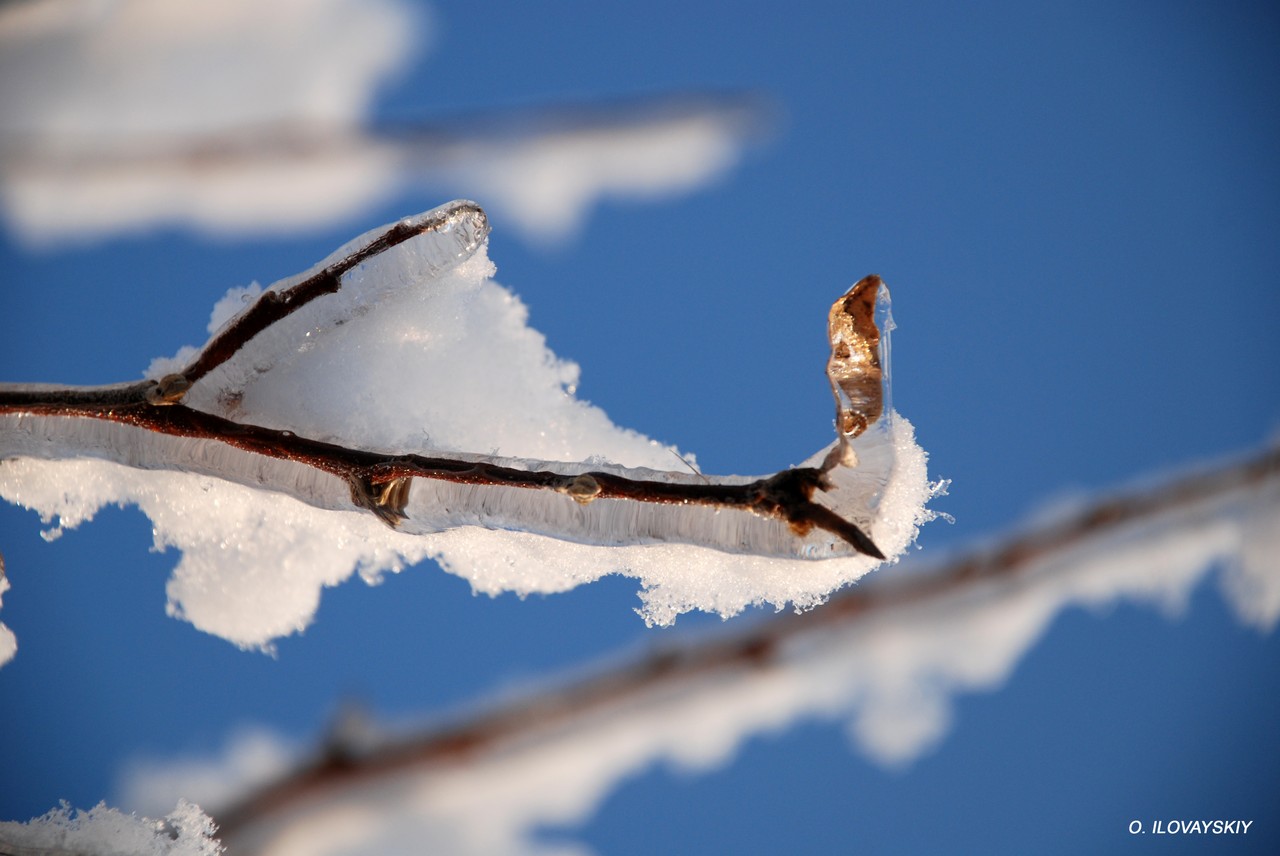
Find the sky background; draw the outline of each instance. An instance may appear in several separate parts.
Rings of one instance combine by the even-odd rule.
[[[604,201],[575,235],[554,245],[528,241],[494,211],[490,255],[556,353],[583,366],[578,392],[621,424],[695,452],[706,473],[765,473],[793,464],[829,441],[831,402],[823,373],[825,314],[832,300],[869,271],[883,275],[894,295],[893,398],[952,490],[937,506],[957,521],[926,526],[919,544],[931,555],[1007,531],[1046,507],[1148,475],[1263,447],[1280,428],[1280,16],[1265,4],[1079,3],[693,5],[657,2],[626,12],[580,3],[434,10],[432,49],[384,88],[375,119],[430,118],[689,91],[759,92],[774,105],[775,125],[727,175],[703,189],[654,201]],[[548,832],[608,852],[1130,852],[1265,852],[1280,843],[1273,798],[1280,790],[1280,639],[1238,625],[1210,583],[1176,616],[1138,605],[1064,612],[999,692],[959,696],[950,736],[906,769],[885,770],[852,751],[838,724],[808,722],[751,740],[727,768],[695,776],[658,766],[620,784],[586,826]],[[149,552],[150,524],[138,511],[113,509],[48,545],[33,513],[0,506],[0,545],[12,585],[0,616],[19,637],[18,657],[0,672],[0,819],[27,819],[65,800],[86,807],[111,795],[129,759],[216,752],[236,726],[258,723],[304,739],[319,734],[344,699],[396,721],[451,707],[624,648],[643,648],[720,620],[687,615],[671,630],[648,630],[636,616],[634,582],[612,578],[554,597],[473,597],[466,583],[426,564],[370,588],[355,580],[326,593],[314,625],[270,656],[244,652],[164,615],[164,581],[176,557]],[[209,310],[227,288],[299,272],[360,231],[448,200],[409,192],[323,228],[249,240],[173,227],[34,248],[0,233],[0,374],[5,380],[101,383],[137,378],[152,358],[203,341]],[[1130,819],[1253,818],[1256,833],[1226,843],[1129,837]]]

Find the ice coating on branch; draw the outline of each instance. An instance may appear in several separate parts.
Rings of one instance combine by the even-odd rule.
[[[770,516],[752,508],[638,500],[606,493],[610,478],[640,480],[674,492],[748,484],[750,477],[711,478],[669,471],[675,450],[613,424],[601,410],[573,397],[579,367],[550,353],[517,297],[491,279],[484,214],[471,203],[458,202],[364,235],[315,267],[261,292],[233,290],[244,306],[235,320],[220,303],[213,336],[196,357],[190,348],[152,365],[154,411],[207,413],[258,430],[393,456],[449,455],[452,461],[559,479],[550,490],[412,477],[392,509],[379,509],[372,498],[395,484],[354,482],[331,468],[255,453],[230,442],[167,434],[102,419],[12,413],[0,420],[0,494],[67,528],[89,518],[104,504],[137,504],[153,519],[156,544],[183,552],[169,588],[170,612],[241,645],[255,647],[307,626],[324,585],[336,585],[357,569],[368,579],[429,557],[485,593],[562,591],[613,572],[640,580],[641,613],[649,622],[668,623],[685,610],[700,609],[730,616],[753,604],[812,606],[880,563],[823,523]],[[841,438],[809,459],[813,507],[853,523],[891,561],[913,541],[932,493],[922,453],[905,418],[878,418],[865,408],[869,429]],[[268,323],[246,322],[270,317],[282,305],[299,308]],[[391,246],[384,237],[426,229]]]

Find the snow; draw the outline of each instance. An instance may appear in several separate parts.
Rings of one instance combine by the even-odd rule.
[[[535,716],[513,734],[454,759],[381,766],[381,773],[312,792],[251,825],[228,831],[228,844],[271,856],[302,854],[408,853],[426,842],[445,853],[503,854],[583,853],[572,840],[546,841],[538,830],[584,823],[615,787],[660,761],[695,772],[727,764],[749,737],[777,732],[812,718],[845,722],[852,743],[863,753],[886,767],[908,764],[942,740],[952,723],[952,698],[960,692],[991,691],[1003,683],[1060,612],[1075,607],[1103,609],[1121,601],[1151,604],[1174,616],[1214,567],[1223,568],[1222,585],[1241,622],[1269,632],[1280,618],[1280,551],[1270,549],[1280,528],[1280,485],[1274,472],[1265,483],[1111,530],[1032,562],[1017,574],[992,577],[925,599],[844,621],[804,623],[766,663],[703,669],[543,723]],[[203,798],[200,780],[158,775],[165,765],[152,761],[149,775],[135,771],[123,784],[125,804],[164,804],[178,793]],[[219,765],[213,759],[195,767],[205,775]],[[227,804],[207,803],[216,817]],[[550,693],[542,706],[558,710]],[[894,581],[878,577],[876,584],[891,588]],[[235,740],[230,757],[245,751]]]
[[[48,134],[70,142],[93,137],[103,144],[155,134],[211,134],[230,126],[254,127],[292,117],[328,123],[355,122],[367,111],[373,88],[389,74],[402,68],[422,30],[407,5],[386,0],[285,0],[267,5],[241,0],[185,8],[162,0],[129,0],[108,4],[72,0],[58,3],[25,3],[6,8],[0,23],[5,62],[0,102],[5,108],[5,131],[25,135]]]
[[[17,648],[16,637],[10,629],[0,622],[0,666],[2,666],[15,656]],[[3,594],[10,588],[10,584],[4,574],[3,560],[0,556],[0,607],[3,603]]]
[[[368,204],[381,193],[394,159],[376,146],[352,143],[308,148],[305,141],[316,136],[358,137],[353,130],[368,112],[378,85],[404,66],[426,31],[421,14],[398,0],[291,0],[266,5],[248,0],[180,7],[165,0],[129,0],[117,3],[71,1],[9,4],[0,15],[0,171],[6,215],[22,235],[33,241],[63,240],[70,233],[110,232],[173,219],[212,226],[317,225]],[[292,128],[287,144],[252,154],[257,138],[272,140],[278,127]]]
[[[124,789],[120,803],[142,812],[160,812],[173,803],[172,793],[199,794],[202,805],[225,806],[288,773],[303,757],[294,743],[283,740],[273,732],[261,727],[246,727],[233,732],[227,740],[225,750],[216,758],[194,756],[147,759],[135,759],[123,772]]]
[[[66,804],[26,823],[0,822],[0,852],[33,856],[60,856],[64,854],[93,854],[97,856],[215,856],[223,851],[214,837],[214,823],[195,805],[183,800],[161,821],[125,814],[102,803],[86,811],[73,810]]]
[[[358,572],[368,581],[431,557],[481,592],[553,593],[617,573],[639,580],[642,617],[662,625],[695,608],[730,617],[753,605],[811,607],[881,564],[821,529],[799,535],[783,522],[744,511],[602,498],[586,504],[556,492],[413,479],[404,522],[394,530],[354,503],[347,481],[296,462],[267,458],[219,442],[156,434],[133,426],[80,418],[11,414],[0,418],[0,497],[39,512],[51,535],[89,520],[104,505],[137,505],[153,522],[155,547],[174,547],[182,554],[167,588],[171,614],[244,647],[268,648],[273,640],[308,626],[323,591]],[[590,470],[683,485],[705,483],[709,477],[668,469],[690,455],[613,424],[602,410],[574,397],[580,368],[551,352],[516,295],[492,280],[483,211],[462,201],[401,222],[443,224],[363,262],[344,277],[339,290],[303,305],[193,384],[182,404],[235,421],[385,454],[444,454],[572,475]],[[930,515],[926,458],[907,419],[889,414],[851,443],[861,463],[827,473],[834,487],[818,501],[862,525],[890,561],[903,554]],[[383,233],[373,229],[310,270],[264,289],[277,297]],[[210,329],[215,339],[245,299],[266,299],[255,289],[236,288],[215,307]],[[195,351],[188,347],[148,368],[150,378],[182,370]],[[809,458],[813,467],[828,457],[830,446]]]
[[[289,0],[266,5],[250,0],[233,0],[177,11],[168,0],[46,0],[5,5],[0,11],[0,206],[20,238],[42,245],[177,222],[215,233],[254,234],[316,228],[350,217],[410,188],[485,197],[513,227],[538,240],[564,238],[603,196],[645,199],[684,192],[710,182],[734,165],[764,118],[764,107],[742,99],[671,97],[618,109],[500,113],[485,123],[378,129],[373,119],[376,94],[430,44],[434,28],[423,6],[396,0]]]
[[[598,199],[613,197],[641,199],[662,198],[697,188],[723,175],[739,161],[745,144],[761,121],[761,107],[751,103],[673,103],[660,110],[646,110],[634,116],[604,117],[595,121],[570,121],[562,126],[545,121],[530,131],[467,139],[435,174],[438,185],[484,199],[496,216],[539,241],[559,241],[576,231]]]

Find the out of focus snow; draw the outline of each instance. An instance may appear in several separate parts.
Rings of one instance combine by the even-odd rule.
[[[136,811],[159,813],[175,802],[170,793],[199,794],[203,805],[227,806],[288,773],[304,757],[297,745],[264,728],[251,727],[240,729],[227,737],[225,750],[218,757],[190,757],[155,759],[136,758],[123,773],[123,804]]]
[[[723,175],[739,161],[744,146],[762,122],[762,105],[747,100],[707,99],[652,104],[642,109],[615,108],[612,115],[551,117],[523,130],[515,126],[505,133],[464,137],[450,148],[448,161],[438,158],[433,182],[455,194],[481,199],[500,221],[509,222],[533,238],[547,241],[562,240],[579,228],[597,200],[604,198],[658,199],[690,191]]]
[[[687,191],[713,180],[734,164],[763,117],[760,105],[727,98],[679,99],[613,109],[504,115],[472,128],[434,126],[377,129],[373,117],[377,92],[430,44],[433,28],[423,6],[396,0],[290,0],[268,3],[232,0],[211,4],[177,4],[164,0],[29,0],[0,7],[0,207],[17,234],[34,244],[72,241],[165,223],[179,223],[210,231],[257,234],[320,227],[358,214],[407,188],[481,198],[514,226],[535,239],[561,238],[573,230],[602,196],[646,198]]]
[[[366,115],[375,85],[400,68],[426,33],[408,5],[396,0],[279,0],[266,4],[243,0],[229,0],[215,4],[177,4],[163,0],[122,0],[108,3],[77,0],[7,3],[0,21],[0,95],[5,133],[110,147],[119,140],[133,141],[153,135],[215,135],[231,127],[267,126],[285,119],[331,124],[358,122]]]
[[[425,34],[424,21],[399,0],[289,0],[267,4],[244,0],[195,5],[149,0],[101,3],[90,0],[38,0],[7,5],[0,13],[0,184],[7,219],[29,240],[51,242],[173,220],[218,229],[294,228],[324,223],[365,206],[384,192],[390,161],[376,146],[352,144],[335,153],[308,149],[308,138],[355,135],[380,83],[403,66]],[[293,128],[289,146],[272,143],[281,128]]]

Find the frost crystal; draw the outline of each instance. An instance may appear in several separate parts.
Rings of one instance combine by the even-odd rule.
[[[215,856],[224,851],[213,836],[215,828],[210,818],[195,805],[181,799],[174,811],[162,820],[127,815],[102,803],[87,811],[73,810],[66,804],[26,823],[0,822],[0,852],[36,856],[62,856],[66,854],[95,854],[99,856]]]
[[[810,606],[906,549],[929,514],[925,460],[909,423],[886,408],[888,296],[877,276],[862,280],[832,311],[832,372],[841,430],[834,442],[798,468],[769,477],[708,477],[668,471],[674,450],[611,423],[602,411],[572,396],[579,368],[551,354],[517,297],[491,279],[486,217],[473,203],[458,202],[366,234],[310,270],[256,293],[237,289],[215,309],[214,335],[202,349],[155,362],[148,382],[87,390],[20,386],[0,389],[0,496],[70,528],[110,503],[138,505],[153,520],[157,547],[175,546],[184,554],[169,585],[170,613],[244,646],[262,646],[309,623],[324,585],[336,585],[358,569],[367,579],[430,557],[483,592],[557,592],[614,572],[639,578],[645,620],[664,624],[692,608],[732,615],[753,604]]]

